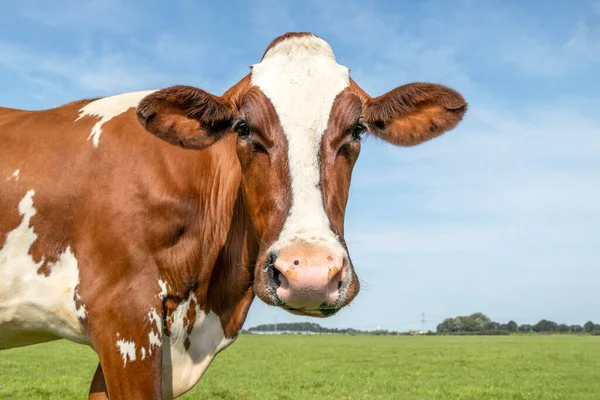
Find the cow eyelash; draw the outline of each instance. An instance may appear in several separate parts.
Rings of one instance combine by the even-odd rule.
[[[268,152],[265,148],[264,146],[263,146],[259,143],[253,143],[253,152],[256,153],[268,154]]]

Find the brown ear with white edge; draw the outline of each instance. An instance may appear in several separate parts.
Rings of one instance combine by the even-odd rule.
[[[368,128],[371,133],[395,145],[402,146],[413,146],[434,138],[455,127],[462,119],[467,109],[467,104],[465,100],[457,91],[441,85],[428,83],[412,83],[398,87],[383,95],[373,99],[367,99],[363,115]],[[362,96],[367,95],[363,91]]]
[[[195,87],[185,86],[175,86],[152,93],[143,99],[137,107],[137,117],[146,130],[158,137],[172,144],[189,149],[204,149],[218,140],[231,129],[234,118],[234,112],[230,104],[220,97],[213,95]]]

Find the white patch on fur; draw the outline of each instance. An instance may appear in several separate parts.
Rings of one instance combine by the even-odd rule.
[[[0,326],[0,349],[26,345],[59,338],[65,338],[79,343],[90,344],[90,340],[80,320],[86,314],[84,306],[77,307],[75,301],[75,289],[79,282],[78,262],[69,246],[55,262],[48,265],[50,275],[46,276],[37,272],[43,261],[35,262],[29,252],[32,245],[38,239],[30,220],[36,213],[33,200],[36,191],[29,189],[18,205],[18,211],[22,218],[20,225],[8,233],[4,244],[0,251]]]
[[[153,306],[147,315],[151,328],[148,334],[148,348],[141,347],[142,354],[141,359],[145,360],[146,354],[151,357],[153,350],[158,349],[162,346],[163,322],[161,317]],[[158,284],[160,288],[160,292],[156,295],[163,301],[167,296],[168,284],[164,281],[158,278]],[[156,323],[156,329],[154,326]]]
[[[13,174],[6,179],[6,181],[10,181],[11,179],[15,179],[13,180],[18,181],[19,179],[20,169],[17,169],[17,170],[13,172]]]
[[[158,281],[159,286],[161,289],[161,290],[158,295],[160,299],[164,300],[167,296],[168,291],[167,290],[167,286],[168,286],[166,282],[160,279]]]
[[[294,240],[301,240],[311,243],[315,242],[328,247],[340,254],[347,254],[330,228],[328,218],[324,209],[322,193],[320,186],[320,165],[319,154],[323,135],[327,127],[329,116],[336,96],[349,85],[349,72],[347,68],[338,64],[329,44],[322,39],[312,36],[288,39],[271,48],[260,63],[253,65],[251,76],[252,84],[260,88],[272,103],[277,113],[288,144],[289,167],[291,178],[292,204],[278,241],[271,246],[273,250],[281,249]]]
[[[163,327],[162,320],[160,316],[153,307],[148,314],[148,318],[152,327],[154,322],[158,328],[155,329],[153,326],[148,334],[149,343],[148,350],[149,355],[152,355],[153,349],[161,347],[162,343],[162,335]]]
[[[164,336],[163,347],[163,394],[165,399],[170,399],[181,395],[191,389],[199,380],[218,352],[230,345],[235,339],[225,337],[219,317],[214,312],[203,313],[192,292],[189,297],[177,307],[173,314],[173,321],[170,327],[170,336]],[[192,304],[195,308],[196,318],[193,322],[192,333],[188,335],[188,328],[184,320]],[[190,346],[186,351],[185,344],[187,338],[190,342]]]
[[[136,346],[134,341],[126,341],[122,339],[118,339],[116,342],[116,345],[122,357],[124,364],[124,368],[128,361],[132,362],[136,360]],[[117,338],[119,335],[117,332]]]
[[[85,319],[87,316],[87,310],[85,306],[82,301],[82,299],[78,292],[77,288],[76,288],[74,293],[76,301],[76,313],[77,317],[81,320]],[[79,302],[79,306],[78,307],[77,302]],[[79,286],[79,281],[78,284]]]
[[[99,139],[102,132],[102,126],[113,118],[124,113],[131,108],[136,107],[142,99],[156,90],[150,90],[144,91],[128,93],[102,98],[91,102],[79,110],[80,114],[76,121],[86,116],[100,117],[100,120],[93,127],[88,139],[92,139],[94,147],[98,147],[99,143]]]

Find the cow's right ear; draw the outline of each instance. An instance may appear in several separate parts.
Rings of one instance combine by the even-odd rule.
[[[214,143],[231,130],[234,119],[234,111],[229,104],[223,98],[213,95],[195,87],[185,86],[176,86],[157,91],[142,99],[137,108],[137,117],[146,130],[158,137],[172,144],[189,149],[203,149]]]

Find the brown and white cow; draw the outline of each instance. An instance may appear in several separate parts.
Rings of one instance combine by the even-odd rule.
[[[0,108],[0,348],[16,347],[62,338],[89,345],[97,352],[100,362],[90,389],[90,398],[173,398],[193,387],[216,355],[236,338],[255,294],[266,302],[300,315],[329,316],[347,304],[358,294],[359,286],[344,240],[344,216],[352,170],[359,154],[362,134],[368,132],[396,145],[409,146],[424,142],[456,126],[467,108],[462,95],[444,86],[425,83],[407,84],[373,99],[350,78],[348,68],[338,64],[328,43],[309,33],[288,33],[271,42],[260,63],[253,65],[249,74],[219,97],[197,88],[182,86],[70,103],[51,110],[29,111]]]

